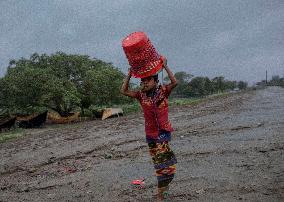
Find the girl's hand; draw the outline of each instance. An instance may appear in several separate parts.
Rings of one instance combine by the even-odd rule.
[[[161,57],[163,62],[163,67],[167,67],[167,61],[166,57],[163,56]]]
[[[128,68],[128,75],[130,78],[132,74],[131,73],[131,68]]]

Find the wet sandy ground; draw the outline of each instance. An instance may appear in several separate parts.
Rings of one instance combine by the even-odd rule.
[[[175,153],[178,160],[176,176],[172,184],[168,201],[264,201],[275,202],[284,200],[284,88],[271,87],[267,89],[234,94],[220,98],[213,98],[196,106],[183,106],[173,107],[170,112],[170,118],[175,129],[171,146]],[[155,201],[156,181],[144,134],[144,121],[141,113],[102,121],[99,120],[62,126],[46,126],[41,129],[26,130],[27,135],[21,138],[0,144],[0,201],[75,201]],[[145,177],[145,188],[135,187],[130,182],[139,177]]]

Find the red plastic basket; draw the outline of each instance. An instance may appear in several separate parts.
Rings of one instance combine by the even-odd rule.
[[[122,46],[128,60],[130,66],[131,72],[132,75],[137,78],[142,78],[150,76],[155,74],[162,68],[163,64],[162,56],[158,54],[151,42],[147,36],[144,32],[134,32],[127,36],[122,42]]]

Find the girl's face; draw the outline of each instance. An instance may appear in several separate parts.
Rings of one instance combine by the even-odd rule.
[[[152,76],[149,77],[141,78],[141,82],[140,84],[142,88],[142,90],[143,92],[148,91],[149,91],[155,88],[157,84]]]

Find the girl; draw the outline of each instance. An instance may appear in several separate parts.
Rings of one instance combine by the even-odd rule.
[[[127,96],[138,99],[141,105],[144,114],[145,124],[146,142],[148,143],[150,155],[151,154],[154,165],[158,182],[158,199],[163,200],[169,188],[169,183],[173,180],[176,169],[176,165],[177,161],[173,152],[169,146],[169,142],[171,139],[171,133],[173,130],[170,122],[168,118],[168,97],[174,87],[175,89],[177,82],[173,74],[167,65],[167,62],[166,58],[163,58],[163,67],[166,71],[170,80],[170,83],[166,85],[158,85],[158,75],[154,75],[141,79],[141,85],[142,89],[139,91],[132,91],[128,89],[130,78],[131,80],[131,71],[129,71],[127,76],[125,79],[121,88],[121,93]]]

